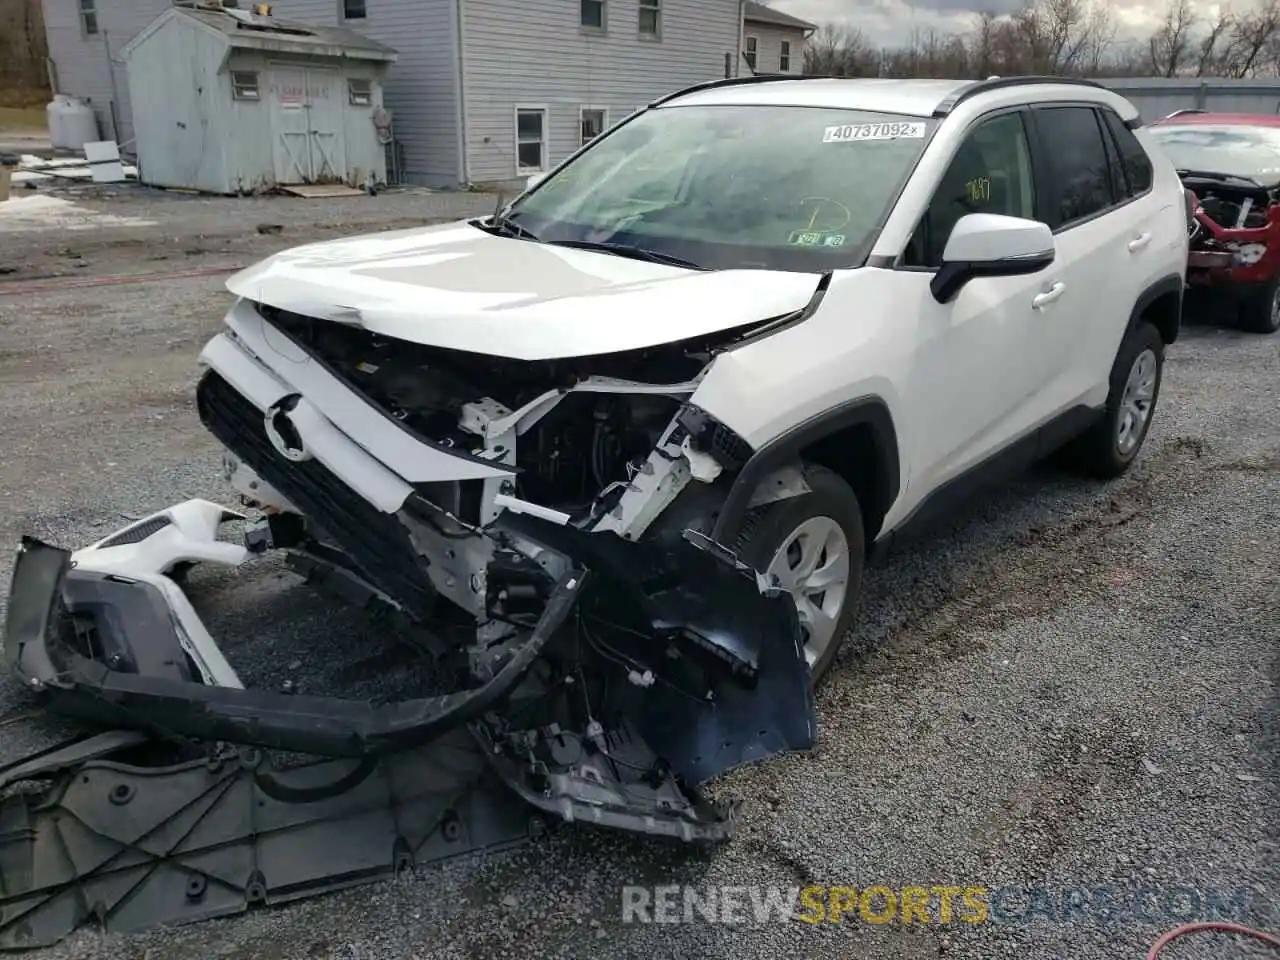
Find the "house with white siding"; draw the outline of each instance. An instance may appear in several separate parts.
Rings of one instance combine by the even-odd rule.
[[[756,75],[799,75],[803,73],[805,43],[816,29],[816,25],[752,0],[745,0],[743,12],[743,58],[748,68]]]
[[[385,108],[390,111],[402,180],[440,186],[517,182],[560,162],[584,142],[657,97],[687,85],[743,72],[743,0],[272,0],[271,15],[305,24],[344,27],[395,49],[399,55],[381,90]],[[56,91],[87,99],[98,115],[102,134],[128,149],[135,133],[121,52],[129,41],[169,8],[176,0],[42,0]],[[224,7],[260,8],[247,0],[222,0]]]

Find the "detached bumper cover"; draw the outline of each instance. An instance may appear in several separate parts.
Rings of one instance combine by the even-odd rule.
[[[202,740],[218,740],[323,756],[359,757],[413,747],[480,717],[513,691],[572,607],[583,580],[579,570],[558,583],[541,620],[515,655],[482,687],[446,695],[379,706],[353,701],[214,686],[194,682],[183,666],[183,653],[162,599],[142,583],[111,574],[73,569],[68,551],[25,537],[15,564],[6,629],[6,651],[20,677],[34,689],[44,691],[53,710],[107,726],[140,727]],[[77,609],[93,606],[92,625],[78,618]],[[89,655],[107,649],[106,663]]]

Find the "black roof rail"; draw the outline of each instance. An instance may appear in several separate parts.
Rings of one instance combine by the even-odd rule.
[[[830,78],[808,75],[763,74],[737,77],[721,78],[696,84],[680,89],[651,101],[647,107],[654,107],[679,97],[689,94],[706,90],[732,86],[790,80],[821,79],[830,79]]]
[[[971,83],[940,103],[933,113],[933,117],[944,117],[963,101],[977,95],[995,90],[1026,85],[1055,84],[1081,86],[1106,90],[1105,86],[1095,81],[1083,78],[1056,76],[1024,75],[1026,76],[993,77]]]

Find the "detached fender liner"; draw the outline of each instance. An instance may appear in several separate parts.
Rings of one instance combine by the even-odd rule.
[[[379,705],[347,700],[210,686],[167,677],[124,672],[85,656],[80,648],[94,642],[77,629],[76,612],[67,605],[68,580],[109,578],[113,575],[71,569],[68,551],[25,537],[14,567],[6,629],[6,656],[28,685],[46,695],[53,710],[94,723],[149,730],[161,735],[237,743],[321,756],[364,757],[414,747],[479,718],[506,698],[523,678],[576,603],[586,574],[576,568],[558,580],[540,619],[519,648],[488,682],[475,688],[439,696]],[[128,579],[112,578],[123,586]]]

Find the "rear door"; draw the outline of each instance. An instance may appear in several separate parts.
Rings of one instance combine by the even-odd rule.
[[[1148,175],[1145,194],[1132,195],[1119,151],[1102,109],[1094,104],[1066,104],[1038,105],[1031,110],[1041,206],[1040,218],[1054,230],[1058,260],[1072,300],[1070,308],[1045,316],[1044,343],[1059,358],[1045,387],[1045,416],[1062,413],[1076,406],[1096,404],[1099,390],[1106,383],[1111,365],[1141,285],[1142,263],[1153,244],[1155,232],[1151,222],[1159,211],[1150,209],[1151,189]]]

